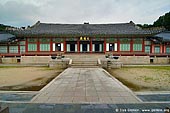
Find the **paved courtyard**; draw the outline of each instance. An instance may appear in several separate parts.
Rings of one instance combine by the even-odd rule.
[[[133,93],[133,92],[113,77],[109,76],[105,70],[101,68],[69,68],[64,71],[50,83],[40,91],[38,95],[33,98],[32,101],[34,103],[98,103],[109,103],[118,103],[116,104],[123,103],[140,103],[140,101]]]

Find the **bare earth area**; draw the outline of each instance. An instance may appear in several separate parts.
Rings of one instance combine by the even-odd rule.
[[[60,69],[51,69],[47,67],[0,67],[0,90],[5,90],[10,91],[14,90],[21,91],[35,91],[39,90],[52,80],[54,78],[58,75],[64,70]]]
[[[132,89],[134,91],[170,91],[170,67],[160,67],[155,66],[151,67],[132,67],[117,69],[112,69],[108,70],[109,72],[110,73],[116,78],[128,87]]]

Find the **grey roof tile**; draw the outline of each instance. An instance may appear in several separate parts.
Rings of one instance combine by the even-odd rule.
[[[156,35],[154,36],[157,37],[164,39],[162,40],[164,41],[170,41],[170,31],[165,31],[160,33]]]
[[[6,42],[11,40],[15,38],[15,36],[9,33],[4,32],[0,32],[0,42]]]
[[[25,30],[19,31],[16,32],[17,35],[52,35],[82,35],[86,36],[101,35],[141,35],[139,34],[145,35],[150,34],[152,33],[148,30],[145,30],[139,29],[136,27],[134,23],[131,22],[129,23],[110,24],[55,24],[39,23],[30,28]]]

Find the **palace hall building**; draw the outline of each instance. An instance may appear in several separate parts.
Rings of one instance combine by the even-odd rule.
[[[148,30],[142,29],[134,24],[132,21],[128,23],[108,24],[92,24],[88,23],[80,24],[58,24],[40,23],[39,20],[36,24],[23,30],[16,30],[6,34],[0,33],[0,55],[2,58],[9,57],[15,57],[19,58],[23,56],[48,56],[56,54],[106,54],[104,55],[110,54],[114,56],[140,56],[159,57],[164,57],[166,58],[170,56],[170,42],[169,31],[167,36],[165,31],[162,35],[160,30]]]

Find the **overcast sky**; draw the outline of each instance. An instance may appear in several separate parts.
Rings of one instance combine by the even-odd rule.
[[[44,23],[81,23],[85,22],[96,23],[120,23],[124,22],[125,23],[131,21],[131,20],[135,22],[135,23],[139,23],[143,24],[144,23],[151,24],[160,16],[170,11],[170,0],[0,0],[0,23],[3,24],[15,26],[19,27],[24,26],[32,25],[34,24],[39,20]]]

